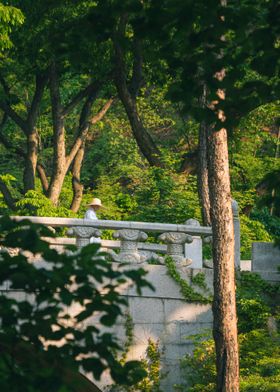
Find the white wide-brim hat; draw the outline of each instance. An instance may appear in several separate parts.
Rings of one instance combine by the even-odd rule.
[[[87,205],[90,206],[96,206],[103,207],[103,206],[100,199],[98,198],[93,198],[93,200]]]

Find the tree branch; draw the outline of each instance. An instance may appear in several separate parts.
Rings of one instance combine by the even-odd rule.
[[[163,166],[163,165],[160,159],[160,152],[151,136],[143,124],[138,112],[136,100],[136,96],[132,95],[128,87],[125,72],[126,67],[125,63],[123,50],[120,44],[121,40],[120,32],[124,28],[122,26],[113,34],[113,41],[115,52],[115,61],[116,65],[115,72],[115,81],[119,96],[122,102],[127,114],[131,127],[134,136],[140,150],[151,166]],[[139,86],[139,82],[141,74],[140,69],[142,59],[139,57],[137,62],[135,58],[134,79],[135,88]],[[133,94],[137,93],[137,89],[135,89]]]
[[[15,201],[11,194],[11,193],[6,184],[1,178],[0,181],[0,190],[4,198],[5,202],[10,209],[15,210]]]
[[[93,82],[89,84],[89,85],[74,96],[70,102],[66,105],[62,111],[62,116],[64,117],[69,114],[74,107],[83,99],[88,96],[91,96],[93,93],[96,97],[99,92],[101,87],[101,83],[96,81]]]
[[[46,196],[48,191],[49,185],[49,184],[47,176],[43,164],[39,163],[38,162],[36,168],[40,179],[43,191]]]
[[[89,118],[90,114],[90,109],[93,103],[92,99],[88,98],[84,105],[81,113],[77,135],[76,139],[73,145],[67,158],[67,164],[69,167],[82,144],[86,139],[90,126],[95,124],[103,118],[111,106],[115,98],[111,97],[105,104],[98,113],[93,116],[94,117]]]
[[[5,113],[23,130],[25,134],[27,130],[26,121],[20,116],[18,114],[12,107],[9,103],[7,99],[4,101],[0,101],[0,109],[2,109],[4,113]],[[3,76],[0,76],[0,82],[7,97],[8,97],[10,93],[9,88]]]
[[[89,120],[90,124],[95,124],[103,118],[113,103],[115,99],[115,97],[112,97],[106,102],[99,112],[95,115]]]
[[[26,157],[26,154],[24,150],[19,147],[14,145],[14,143],[7,139],[7,138],[3,133],[3,129],[7,121],[8,117],[8,116],[5,112],[0,125],[0,141],[4,147],[8,150],[11,150],[21,157],[24,158]]]
[[[6,102],[0,101],[0,109],[2,109],[26,134],[27,129],[26,125],[26,121],[20,116],[19,116],[13,108]]]
[[[43,95],[43,93],[49,77],[48,72],[46,72],[42,74],[36,75],[35,90],[32,101],[30,109],[28,112],[27,121],[28,123],[33,125],[34,126],[38,115],[40,103]]]

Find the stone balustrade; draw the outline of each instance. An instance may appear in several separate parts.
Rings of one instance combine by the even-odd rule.
[[[73,218],[33,217],[24,217],[14,216],[13,219],[19,221],[28,218],[31,222],[45,225],[52,228],[63,227],[68,229],[68,234],[73,238],[56,238],[48,239],[52,246],[61,247],[70,243],[75,244],[80,248],[90,243],[93,237],[102,238],[102,229],[115,231],[113,235],[119,241],[101,240],[101,244],[102,250],[106,251],[112,257],[113,261],[137,264],[154,260],[159,264],[163,263],[162,255],[166,254],[172,257],[177,263],[194,268],[203,268],[202,253],[202,243],[211,243],[212,237],[212,228],[203,226],[195,219],[188,219],[185,224],[176,224],[141,222],[102,220],[93,220]],[[235,241],[235,264],[236,268],[240,268],[240,225],[238,213],[238,204],[233,200],[232,205],[234,225]],[[157,238],[161,243],[147,243],[149,233],[158,234]],[[212,260],[203,264],[208,268],[212,268]]]
[[[192,243],[194,238],[210,237],[212,233],[211,227],[202,227],[197,221],[193,220],[188,221],[187,224],[173,224],[104,220],[94,220],[63,218],[41,217],[12,217],[16,220],[28,219],[34,223],[43,224],[52,228],[63,227],[68,227],[68,235],[75,237],[75,243],[78,247],[82,247],[90,243],[92,237],[101,237],[101,229],[114,230],[113,237],[119,240],[117,241],[102,240],[101,245],[103,250],[107,251],[114,261],[137,264],[154,260],[159,264],[163,263],[163,254],[169,255],[178,263],[187,266],[191,266],[194,259],[188,256],[188,246]],[[61,246],[71,243],[70,238],[49,238],[48,241],[54,246]],[[144,243],[148,238],[149,233],[158,234],[158,240],[162,243]],[[196,267],[202,268],[202,248],[198,250],[197,254],[201,253],[200,262]],[[117,253],[115,249],[119,250]]]

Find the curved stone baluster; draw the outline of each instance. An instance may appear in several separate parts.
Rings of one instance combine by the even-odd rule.
[[[99,230],[95,228],[89,227],[79,226],[75,226],[77,227],[72,227],[71,230],[74,236],[76,236],[76,244],[78,248],[88,245],[90,242],[90,238],[93,237],[100,237],[101,234]]]
[[[182,263],[186,266],[191,264],[191,260],[185,258],[184,253],[184,247],[185,243],[191,243],[193,240],[192,236],[188,234],[184,233],[176,232],[167,232],[160,235],[159,239],[167,243],[167,255],[171,256],[173,260],[177,263]]]
[[[138,230],[126,229],[122,229],[117,231],[113,234],[114,238],[120,238],[120,253],[118,254],[110,250],[110,254],[114,261],[128,263],[139,263],[144,262],[138,250],[138,241],[144,241],[148,238],[147,234],[143,232]]]

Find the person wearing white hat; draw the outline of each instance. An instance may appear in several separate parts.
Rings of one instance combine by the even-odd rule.
[[[98,220],[96,213],[99,209],[103,207],[102,204],[101,200],[99,198],[95,198],[88,204],[88,208],[85,214],[84,219]],[[99,237],[91,237],[90,239],[90,243],[96,243],[101,244],[101,238]]]

